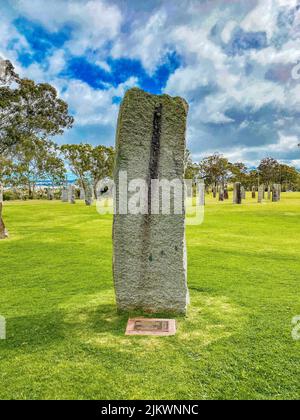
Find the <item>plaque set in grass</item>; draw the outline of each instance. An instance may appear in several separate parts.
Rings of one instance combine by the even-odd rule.
[[[165,336],[171,336],[176,334],[176,323],[174,319],[159,319],[151,318],[153,319],[147,318],[133,318],[128,320],[127,328],[126,331],[126,335],[142,335]]]

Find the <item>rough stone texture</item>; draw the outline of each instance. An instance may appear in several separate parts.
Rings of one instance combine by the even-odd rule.
[[[4,202],[3,201],[3,197],[4,191],[3,185],[0,184],[0,203]]]
[[[226,185],[224,189],[224,200],[228,200],[229,198],[228,186]]]
[[[91,206],[93,203],[93,189],[92,185],[88,185],[86,188],[85,199],[85,203],[87,206]]]
[[[205,186],[204,182],[200,182],[199,185],[199,205],[201,206],[205,206]]]
[[[8,232],[5,227],[5,225],[2,218],[2,214],[3,202],[0,202],[0,240],[5,239],[8,237]]]
[[[255,199],[256,199],[256,187],[253,186],[252,189],[252,198]]]
[[[47,191],[47,199],[50,201],[54,200],[54,194],[53,190],[49,188]]]
[[[242,204],[242,188],[241,183],[237,183],[239,182],[235,183],[234,182],[234,186],[233,203],[236,204]]]
[[[272,190],[272,200],[273,202],[277,202],[280,201],[281,195],[281,185],[279,184],[274,184]]]
[[[258,203],[262,203],[262,202],[264,198],[264,193],[265,189],[264,185],[260,185],[262,186],[259,186],[258,195]]]
[[[246,198],[246,191],[245,187],[242,186],[241,189],[242,199],[245,200]]]
[[[212,190],[213,196],[213,198],[216,198],[217,196],[217,189],[215,185]]]
[[[222,185],[220,185],[219,190],[219,201],[224,201],[224,189]]]
[[[114,219],[113,233],[114,255],[113,266],[117,305],[120,311],[140,310],[151,313],[172,313],[185,314],[188,302],[188,293],[186,275],[185,215],[147,215],[119,214],[119,198],[117,193],[116,199],[116,213]],[[184,168],[186,120],[188,109],[187,103],[182,98],[172,98],[166,95],[158,96],[149,94],[135,88],[128,91],[121,105],[118,122],[116,145],[116,160],[115,183],[117,192],[119,188],[119,171],[127,171],[128,182],[134,179],[142,179],[149,185],[151,179],[183,180]],[[149,199],[148,206],[152,204]]]
[[[272,187],[268,186],[268,200],[271,200],[271,188]]]
[[[76,202],[76,197],[75,186],[73,185],[69,185],[68,194],[68,200],[70,204],[75,204]]]
[[[80,188],[80,200],[85,200],[85,193],[84,188]]]
[[[281,200],[282,187],[281,184],[277,184],[278,186],[278,201],[282,201]]]
[[[62,190],[61,199],[62,202],[68,202],[68,190],[67,186],[63,186]]]

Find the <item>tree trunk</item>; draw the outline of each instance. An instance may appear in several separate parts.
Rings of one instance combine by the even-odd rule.
[[[2,217],[2,207],[3,205],[1,201],[0,203],[0,240],[2,239],[6,239],[8,236],[4,223]]]

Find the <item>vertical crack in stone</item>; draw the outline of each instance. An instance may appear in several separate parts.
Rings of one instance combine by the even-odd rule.
[[[151,183],[152,179],[158,179],[159,175],[159,164],[161,140],[162,109],[162,103],[154,108],[153,120],[152,135],[150,150],[149,168],[148,177],[147,184],[148,182],[148,213],[144,215],[143,230],[143,245],[142,254],[143,268],[142,273],[141,284],[145,283],[145,279],[147,276],[147,265],[153,261],[153,256],[150,243],[151,243],[151,222],[152,194]]]
[[[148,191],[148,215],[151,216],[151,179],[158,179],[159,160],[160,150],[161,128],[162,116],[162,104],[156,106],[154,111],[153,122],[153,130],[152,135],[149,168]]]

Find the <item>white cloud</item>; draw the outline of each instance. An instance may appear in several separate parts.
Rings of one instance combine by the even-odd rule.
[[[250,32],[260,32],[258,31],[266,32],[270,41],[276,27],[278,10],[276,6],[277,2],[276,0],[259,0],[257,7],[252,10],[245,18],[240,25],[245,31]]]
[[[230,41],[232,34],[233,30],[238,26],[238,23],[236,21],[230,20],[226,25],[223,30],[221,34],[221,37],[224,43],[226,44]]]
[[[64,85],[65,89],[62,95],[64,99],[68,102],[70,109],[75,111],[76,125],[83,126],[92,124],[107,125],[115,126],[119,107],[117,104],[112,103],[113,96],[122,97],[127,89],[137,85],[137,81],[135,78],[131,78],[117,87],[112,87],[106,90],[100,90],[94,89],[84,82],[78,80],[74,80]]]
[[[167,14],[162,8],[158,12],[151,16],[149,18],[145,25],[137,25],[134,29],[127,37],[120,37],[113,47],[111,53],[114,58],[126,57],[138,59],[142,62],[143,66],[150,72],[154,71],[163,56],[168,50],[166,45],[167,33],[166,34],[167,28],[166,24],[167,18]]]
[[[290,64],[297,63],[300,59],[300,39],[290,40],[284,44],[280,50],[270,47],[258,51],[253,49],[250,53],[250,59],[254,60],[263,65],[282,64]]]
[[[106,3],[101,0],[91,0],[87,1],[77,0],[53,0],[46,2],[43,0],[16,0],[15,5],[18,12],[30,19],[38,22],[50,31],[55,32],[59,31],[64,25],[70,25],[74,27],[72,38],[66,45],[74,55],[81,55],[88,49],[92,49],[96,50],[102,47],[106,42],[115,38],[119,33],[122,21],[122,16],[120,11],[116,5]]]

